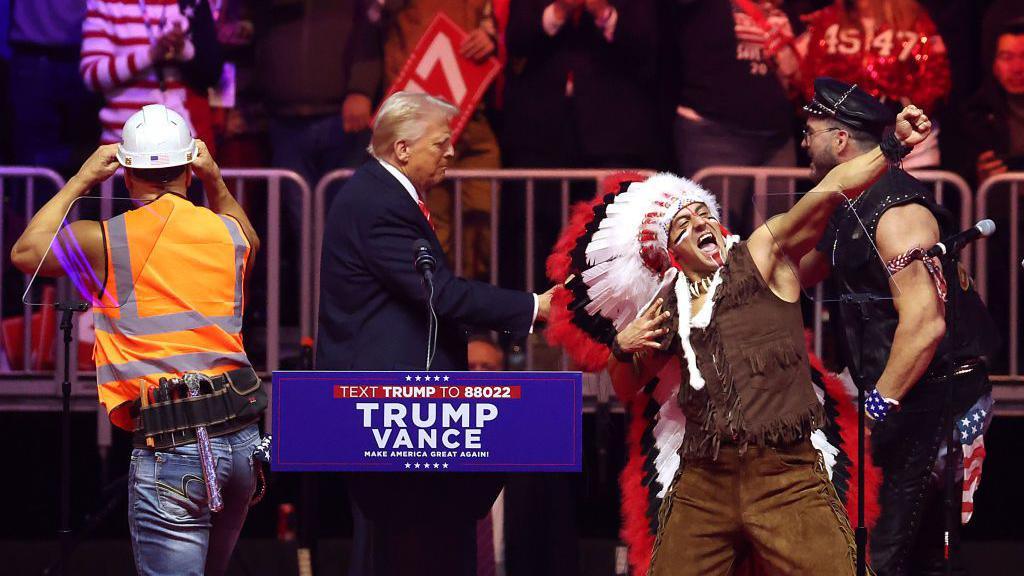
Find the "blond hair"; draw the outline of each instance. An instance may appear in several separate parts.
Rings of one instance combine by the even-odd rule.
[[[400,91],[390,96],[383,102],[376,115],[370,144],[367,149],[372,156],[379,159],[387,155],[397,141],[403,140],[412,142],[422,137],[427,127],[427,123],[438,114],[442,115],[447,123],[457,114],[458,109],[441,99],[419,92]]]

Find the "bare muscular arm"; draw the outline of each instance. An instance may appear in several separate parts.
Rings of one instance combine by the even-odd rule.
[[[935,351],[945,334],[945,309],[932,278],[922,262],[916,261],[894,275],[890,283],[898,318],[898,323],[889,357],[876,386],[881,396],[900,400],[922,376],[933,358]],[[877,246],[884,260],[888,261],[915,247],[927,248],[939,241],[939,229],[935,218],[927,208],[917,203],[891,208],[882,215],[876,235]]]

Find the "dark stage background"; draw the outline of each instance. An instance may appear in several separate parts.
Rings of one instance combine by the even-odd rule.
[[[0,523],[0,575],[38,575],[57,555],[56,537],[58,492],[59,417],[55,412],[21,413],[0,415],[0,437],[6,438],[0,487],[5,522]],[[1021,574],[1024,563],[1024,500],[1018,495],[1021,483],[1019,459],[1024,452],[1024,418],[996,417],[986,438],[987,455],[982,483],[976,495],[976,514],[965,532],[965,556],[975,575]],[[580,536],[579,555],[580,574],[602,576],[615,574],[615,547],[617,543],[618,517],[617,475],[623,464],[624,416],[613,414],[609,425],[607,473],[601,478],[594,415],[585,415],[584,472],[567,478],[576,501],[562,511],[573,516]],[[275,474],[267,498],[252,509],[234,557],[231,575],[298,575],[294,560],[296,543],[277,540],[279,506],[283,503],[299,504],[303,474]],[[73,429],[73,457],[72,518],[76,533],[82,529],[85,517],[103,506],[102,488],[127,473],[130,448],[128,435],[116,431],[105,471],[95,444],[96,414],[75,413]],[[343,478],[338,474],[309,475],[316,496],[309,527],[316,540],[314,574],[344,574],[350,548],[351,518]],[[134,575],[128,536],[125,484],[115,485],[116,499],[108,517],[99,523],[75,553],[72,575]],[[553,510],[537,512],[536,523],[550,523]],[[510,568],[509,576],[519,576]]]

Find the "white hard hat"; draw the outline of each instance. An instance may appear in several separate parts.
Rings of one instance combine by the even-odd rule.
[[[163,168],[184,165],[192,162],[196,155],[196,145],[187,123],[180,114],[159,104],[145,106],[129,118],[122,129],[122,143],[118,145],[117,159],[125,167],[141,169]]]

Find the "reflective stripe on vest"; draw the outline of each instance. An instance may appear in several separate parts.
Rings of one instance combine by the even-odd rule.
[[[249,246],[236,220],[216,214],[172,194],[165,194],[150,204],[103,222],[107,255],[107,290],[114,290],[117,307],[95,308],[96,344],[94,350],[100,401],[105,405],[114,424],[130,430],[133,426],[125,411],[114,410],[138,398],[140,383],[156,387],[160,377],[179,375],[186,371],[199,371],[211,375],[250,365],[242,344],[243,281]]]

